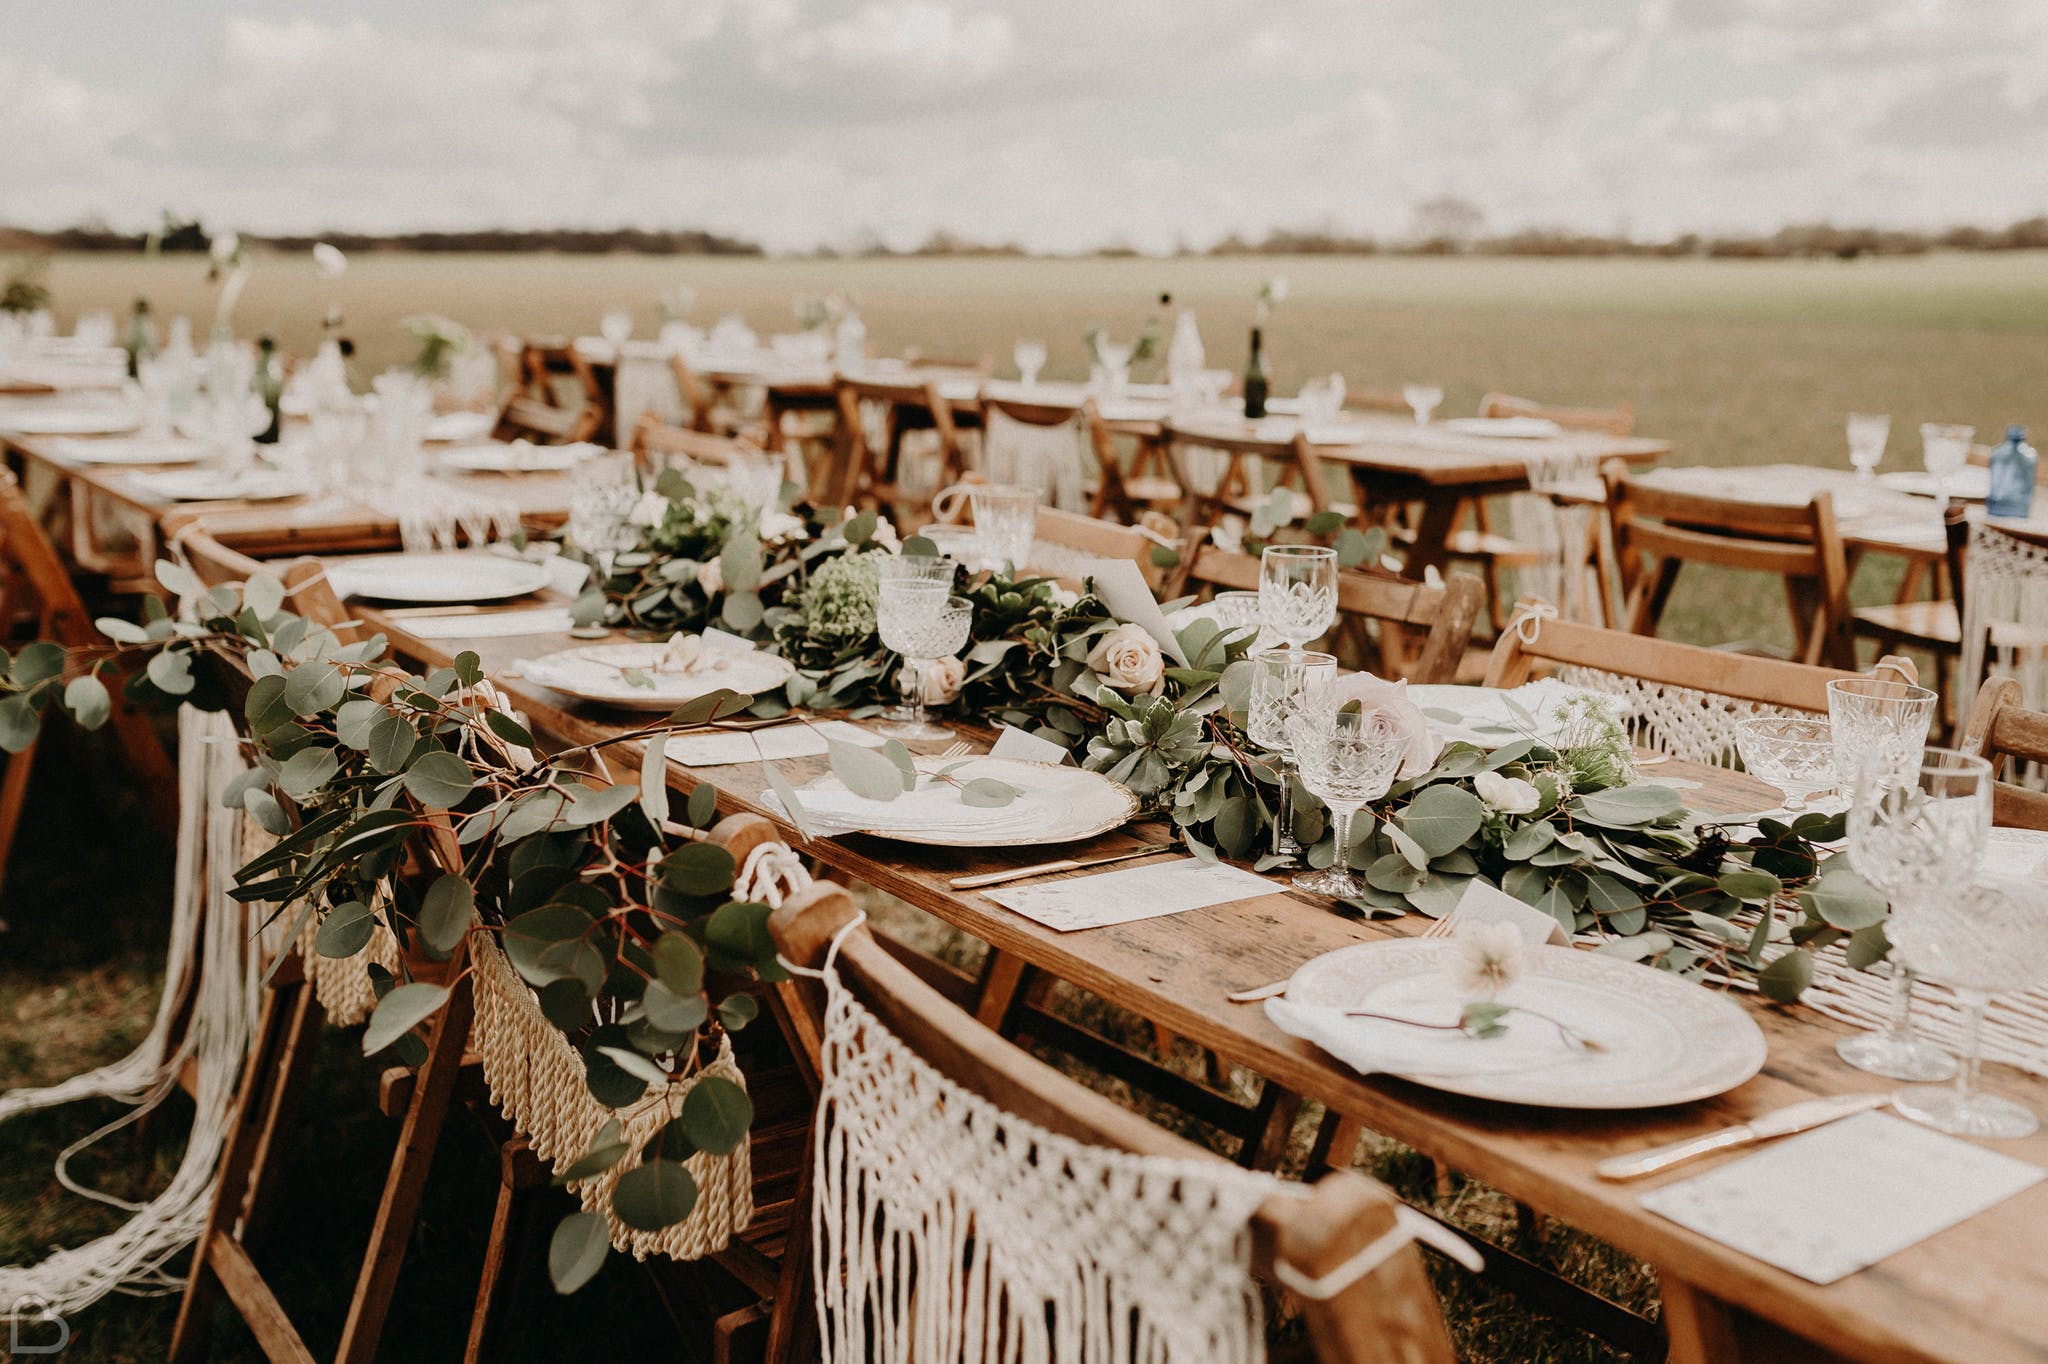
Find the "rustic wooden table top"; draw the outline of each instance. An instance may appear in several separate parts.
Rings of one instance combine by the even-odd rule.
[[[1616,1113],[1550,1111],[1463,1099],[1385,1077],[1365,1078],[1269,1023],[1261,1006],[1228,1002],[1229,992],[1285,978],[1318,954],[1363,941],[1422,932],[1418,919],[1361,922],[1281,885],[1257,899],[1127,924],[1062,934],[1020,917],[977,893],[950,890],[948,878],[1046,860],[1044,848],[955,851],[853,836],[800,845],[842,875],[877,886],[1024,960],[1300,1093],[1365,1121],[1370,1127],[1617,1246],[1677,1279],[1853,1357],[1872,1359],[2048,1359],[2048,1184],[2042,1184],[1837,1284],[1815,1286],[1668,1222],[1638,1205],[1643,1190],[1707,1169],[1706,1161],[1629,1185],[1601,1181],[1592,1168],[1601,1158],[1744,1121],[1795,1100],[1889,1088],[1837,1060],[1832,1045],[1848,1029],[1807,1010],[1741,997],[1769,1041],[1769,1060],[1759,1076],[1719,1098],[1665,1109]],[[520,680],[516,661],[574,645],[567,635],[432,642],[407,634],[408,622],[365,609],[361,619],[389,633],[402,657],[437,666],[469,648],[513,693],[546,743],[581,744],[631,728],[635,717],[577,703]],[[766,814],[761,764],[670,770],[677,793],[711,781],[722,810]],[[1740,773],[1673,762],[1655,772],[1699,781],[1693,803],[1725,811],[1768,804],[1768,790]],[[1159,826],[1136,825],[1083,843],[1059,846],[1058,857],[1108,853],[1160,838]],[[1993,1065],[1989,1085],[2039,1109],[2048,1109],[2048,1084]],[[826,759],[785,760],[778,768],[794,786],[827,772]],[[2048,1165],[2048,1132],[1995,1149]],[[628,774],[638,767],[637,744],[607,750]],[[1863,1196],[1853,1171],[1843,1171],[1838,1194],[1846,1202]]]

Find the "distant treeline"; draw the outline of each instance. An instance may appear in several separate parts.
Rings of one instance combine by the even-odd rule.
[[[1431,205],[1436,214],[1418,213],[1418,227],[1427,228],[1401,240],[1382,240],[1330,230],[1279,229],[1255,240],[1233,234],[1204,251],[1182,247],[1181,255],[1466,255],[1541,257],[1700,257],[1730,259],[1833,258],[1916,255],[1934,250],[1991,251],[2048,249],[2048,217],[2031,217],[2004,228],[1956,227],[1938,233],[1814,224],[1792,225],[1763,236],[1707,236],[1689,233],[1658,241],[1545,228],[1486,235],[1478,211],[1449,201]],[[762,256],[765,249],[757,242],[702,230],[589,229],[491,230],[381,234],[352,233],[248,238],[251,243],[298,252],[322,240],[350,253],[375,251]],[[0,227],[0,251],[142,251],[150,240],[146,234],[118,232],[99,224],[47,231]],[[874,238],[843,248],[821,247],[811,254],[831,258],[941,257],[1021,257],[1031,254],[1014,243],[979,242],[943,229],[916,247],[902,250]],[[157,238],[157,249],[166,252],[204,252],[209,240],[198,224],[183,224]],[[1128,245],[1108,245],[1091,254],[1113,257],[1140,254]]]

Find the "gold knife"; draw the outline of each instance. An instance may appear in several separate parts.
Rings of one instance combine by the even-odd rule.
[[[1810,1130],[1840,1119],[1879,1108],[1889,1103],[1890,1094],[1861,1094],[1802,1101],[1760,1116],[1752,1121],[1632,1154],[1607,1158],[1594,1167],[1602,1178],[1619,1182],[1643,1177],[1707,1153]]]
[[[1115,854],[1089,859],[1056,861],[1003,871],[952,878],[948,884],[955,890],[976,889],[1039,876],[1106,865],[1172,851],[1177,845],[1172,842],[1162,842]]]

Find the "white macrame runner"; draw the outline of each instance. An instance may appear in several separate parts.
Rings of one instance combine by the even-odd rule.
[[[1083,514],[1089,509],[1086,488],[1090,465],[1085,453],[1086,436],[1079,418],[1051,426],[1019,421],[992,407],[986,414],[982,442],[982,463],[990,483],[1029,487],[1045,493],[1049,506]]]
[[[1005,1112],[947,1079],[907,1047],[843,987],[828,956],[814,1209],[814,1278],[826,1364],[1252,1364],[1265,1358],[1262,1303],[1249,1271],[1251,1217],[1281,1181],[1222,1163],[1145,1158],[1073,1141]]]
[[[1686,761],[1721,767],[1737,766],[1736,733],[1740,721],[1753,716],[1799,714],[1786,708],[1592,668],[1573,666],[1558,669],[1558,678],[1568,684],[1614,697],[1629,738],[1639,746]]]
[[[2023,705],[2035,710],[2048,709],[2048,550],[1978,521],[1972,528],[1966,560],[1960,677],[1974,680],[1982,675],[1988,659],[1993,673],[2014,677],[2021,683]],[[2033,785],[2041,785],[2048,772],[2041,764],[2028,764],[2029,771],[2022,774]]]
[[[1888,967],[1866,972],[1850,968],[1839,945],[1816,954],[1814,980],[1800,1000],[1830,1018],[1872,1029],[1882,1028],[1890,1017],[1892,985]],[[2024,993],[1997,995],[1990,1003],[1982,1024],[1983,1057],[2041,1076],[2048,1076],[2048,989],[2038,988]],[[1913,1026],[1917,1032],[1959,1056],[1964,1046],[1963,1010],[1952,990],[1921,978],[1914,985]]]
[[[165,1267],[195,1242],[208,1219],[217,1170],[259,1006],[263,971],[282,934],[280,929],[251,936],[244,908],[229,896],[235,870],[245,862],[242,813],[220,805],[226,783],[244,768],[228,718],[187,708],[179,714],[180,815],[171,932],[159,1010],[148,1034],[129,1056],[57,1084],[0,1094],[0,1120],[92,1097],[131,1106],[128,1113],[65,1149],[56,1163],[57,1178],[72,1192],[133,1213],[119,1229],[85,1244],[56,1251],[39,1263],[0,1267],[0,1319],[29,1322],[73,1315],[113,1291],[153,1297],[181,1290],[183,1278]],[[196,1062],[195,1110],[184,1155],[167,1188],[145,1203],[128,1202],[78,1184],[66,1168],[73,1155],[155,1109],[175,1089],[180,1068],[189,1060]],[[190,991],[194,1007],[174,1048],[170,1040],[181,1001]]]

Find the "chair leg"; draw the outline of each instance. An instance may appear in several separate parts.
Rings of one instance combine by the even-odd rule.
[[[516,1268],[531,1220],[537,1192],[548,1184],[548,1173],[523,1137],[515,1136],[500,1148],[501,1179],[464,1358],[466,1364],[480,1364],[500,1357],[507,1282],[510,1273]]]
[[[26,798],[38,745],[32,744],[7,758],[4,773],[0,775],[0,889],[4,889],[6,869],[21,817],[25,809]]]

